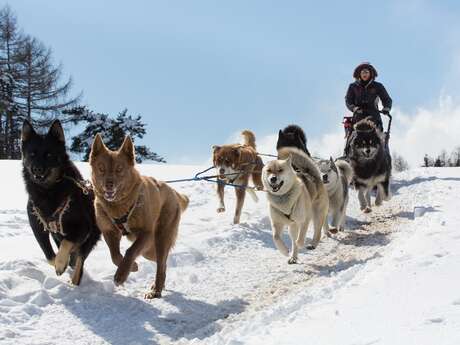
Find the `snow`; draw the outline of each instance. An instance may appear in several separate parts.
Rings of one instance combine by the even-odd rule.
[[[369,215],[359,213],[356,195],[352,192],[347,230],[332,238],[323,238],[316,251],[300,253],[300,264],[292,265],[274,248],[265,198],[262,193],[258,204],[247,198],[240,226],[231,224],[235,200],[232,189],[226,190],[227,213],[216,214],[217,202],[213,185],[203,182],[174,184],[175,188],[190,196],[191,203],[183,218],[177,243],[169,259],[164,299],[147,301],[142,296],[154,279],[155,264],[139,258],[139,272],[132,273],[124,286],[116,288],[112,281],[115,268],[111,262],[106,244],[102,240],[88,258],[82,283],[78,288],[69,285],[69,272],[58,278],[47,263],[29,228],[25,207],[27,199],[21,176],[21,163],[14,161],[0,161],[2,174],[0,208],[0,344],[232,344],[460,344],[460,280],[458,276],[460,264],[460,215],[458,211],[458,196],[460,189],[460,170],[453,168],[414,169],[394,176],[394,199]],[[203,166],[140,165],[142,173],[162,179],[173,179],[193,176]],[[79,162],[80,169],[88,178],[89,167]]]

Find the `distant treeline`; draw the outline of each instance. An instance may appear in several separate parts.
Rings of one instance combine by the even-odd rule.
[[[427,154],[424,156],[423,167],[460,167],[460,146],[458,146],[450,153],[447,152],[447,150],[443,150],[438,156],[432,157]]]
[[[72,94],[72,77],[63,78],[62,64],[57,64],[53,61],[52,50],[37,38],[25,33],[19,28],[17,18],[11,8],[7,5],[0,9],[0,159],[17,159],[21,158],[20,145],[20,132],[22,124],[25,119],[32,123],[37,130],[43,130],[49,126],[53,120],[59,119],[65,127],[69,123],[76,124],[82,122],[91,127],[78,136],[77,141],[73,140],[72,148],[75,153],[83,153],[86,159],[88,147],[91,138],[87,138],[82,144],[81,139],[89,134],[94,135],[94,129],[103,129],[105,134],[110,137],[103,138],[110,143],[120,143],[126,134],[132,135],[133,139],[142,138],[146,131],[140,115],[132,116],[127,114],[126,108],[115,116],[93,112],[80,104],[82,92]],[[164,161],[164,159],[144,146],[139,146],[138,161],[145,160]],[[103,118],[105,123],[97,128],[92,121]],[[126,120],[127,124],[121,124],[122,120]]]

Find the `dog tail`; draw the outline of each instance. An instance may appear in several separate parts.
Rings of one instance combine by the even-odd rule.
[[[179,203],[180,207],[182,212],[184,212],[187,208],[189,204],[189,200],[188,196],[185,195],[177,192],[176,193]]]
[[[241,134],[243,138],[243,145],[246,145],[256,149],[256,140],[255,136],[253,132],[249,130],[243,130]]]
[[[350,184],[353,178],[353,170],[351,166],[348,162],[338,159],[335,163],[337,167],[345,177],[348,183],[349,184]]]
[[[320,172],[316,164],[311,157],[307,155],[304,151],[299,149],[295,147],[283,147],[278,150],[278,155],[280,159],[287,159],[290,155],[292,158],[292,163],[296,168],[300,170],[301,173],[306,174],[310,176],[314,179],[316,183],[322,184],[322,180]]]

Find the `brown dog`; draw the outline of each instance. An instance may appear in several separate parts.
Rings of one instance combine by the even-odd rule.
[[[94,140],[90,156],[90,163],[92,170],[92,180],[95,191],[95,206],[97,223],[109,248],[113,263],[118,267],[114,277],[115,284],[119,285],[125,282],[130,272],[138,269],[135,260],[140,255],[157,263],[157,269],[155,283],[150,291],[146,294],[144,298],[159,298],[164,287],[166,275],[166,262],[170,249],[174,246],[178,231],[181,214],[186,208],[189,201],[187,197],[180,194],[166,184],[151,177],[141,176],[135,167],[135,156],[134,147],[130,137],[126,137],[119,151],[112,151],[106,148],[99,133]],[[120,241],[123,235],[133,242],[126,252],[124,258],[120,252]]]
[[[262,190],[263,186],[261,176],[263,165],[262,159],[257,154],[255,140],[255,135],[250,130],[246,130],[242,132],[244,144],[235,144],[219,146],[213,146],[213,164],[217,171],[218,179],[226,183],[235,184],[243,187],[235,187],[237,201],[234,219],[235,224],[239,224],[242,209],[244,202],[246,191],[244,187],[248,185],[249,179],[251,177],[256,188]],[[219,200],[219,206],[216,211],[220,213],[225,211],[224,196],[224,184],[219,183],[217,189]],[[252,189],[248,189],[255,201],[257,201],[257,197]]]

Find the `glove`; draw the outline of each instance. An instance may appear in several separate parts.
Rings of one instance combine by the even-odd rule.
[[[383,108],[381,112],[386,115],[389,115],[390,113],[390,109],[388,108]]]
[[[355,113],[362,114],[363,112],[361,108],[356,106],[356,107],[353,108],[353,113]]]

